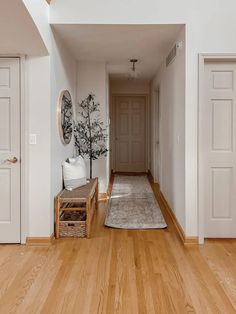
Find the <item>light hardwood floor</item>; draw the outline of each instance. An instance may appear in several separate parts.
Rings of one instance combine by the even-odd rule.
[[[15,245],[0,245],[0,314],[17,313],[44,313],[49,314],[53,313],[86,314],[105,313],[109,314],[118,313],[126,314],[147,313],[202,313],[236,313],[236,242],[232,240],[215,240],[209,241],[203,246],[192,245],[184,246],[179,239],[169,218],[164,211],[165,217],[169,226],[167,230],[132,231],[111,229],[103,227],[105,203],[101,203],[98,213],[95,217],[91,239],[59,239],[50,247],[30,247]]]

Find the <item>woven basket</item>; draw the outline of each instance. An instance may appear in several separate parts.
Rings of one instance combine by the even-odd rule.
[[[60,218],[60,226],[59,231],[60,229],[60,237],[77,237],[81,238],[86,237],[86,213],[84,212],[74,211],[70,211],[68,212],[63,212]]]

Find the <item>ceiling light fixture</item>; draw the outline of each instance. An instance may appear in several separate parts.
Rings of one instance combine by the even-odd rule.
[[[131,70],[130,73],[130,78],[133,79],[137,78],[139,75],[139,74],[136,70],[136,64],[138,61],[138,59],[130,59],[130,61],[132,64]]]

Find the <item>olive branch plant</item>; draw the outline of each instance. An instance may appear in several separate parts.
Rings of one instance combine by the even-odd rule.
[[[88,156],[90,163],[90,178],[92,178],[93,172],[93,161],[104,155],[105,157],[108,151],[107,146],[107,140],[108,136],[107,134],[107,130],[100,118],[100,104],[96,100],[94,93],[90,93],[87,97],[78,104],[77,111],[77,118],[74,124],[74,129],[75,143],[76,153],[82,156]]]

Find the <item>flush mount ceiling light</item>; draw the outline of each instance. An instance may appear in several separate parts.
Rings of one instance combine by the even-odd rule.
[[[130,61],[132,64],[131,70],[130,73],[130,79],[134,79],[139,77],[140,73],[136,70],[136,64],[138,61],[138,59],[130,59]]]

